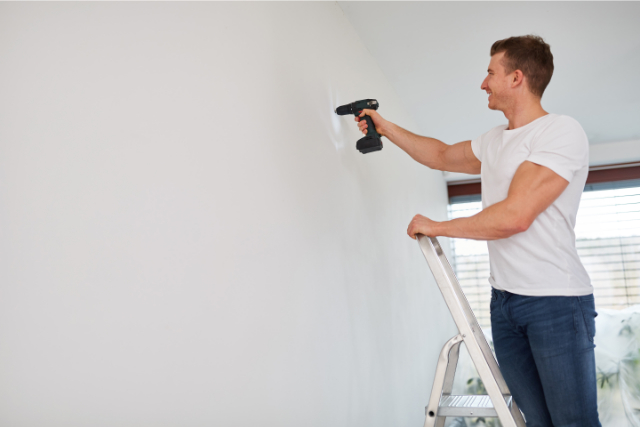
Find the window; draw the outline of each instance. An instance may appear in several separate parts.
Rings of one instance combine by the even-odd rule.
[[[481,327],[490,327],[489,307],[491,286],[488,281],[489,273],[489,257],[486,242],[464,239],[451,239],[452,259],[452,266],[470,305]],[[479,194],[475,199],[470,197],[464,200],[453,201],[449,206],[449,218],[453,219],[475,215],[483,209]]]
[[[640,179],[587,184],[581,200],[575,228],[578,253],[592,281],[597,308],[609,308],[620,309],[640,303]],[[490,326],[489,309],[490,296],[488,251],[485,242],[462,239],[452,239],[453,267],[481,326],[486,327]],[[481,209],[480,194],[452,197],[449,207],[449,215],[451,219],[470,216],[478,213]]]

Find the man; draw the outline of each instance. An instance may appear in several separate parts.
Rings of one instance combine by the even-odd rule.
[[[475,139],[449,146],[434,138],[418,136],[382,118],[376,111],[366,110],[377,130],[419,162],[433,169],[481,175],[483,211],[471,217],[438,222],[417,214],[408,226],[408,234],[413,238],[418,234],[487,240],[490,255],[491,311],[492,330],[496,355],[506,382],[525,416],[528,427],[583,427],[598,426],[594,348],[595,312],[592,286],[575,248],[574,228],[577,210],[588,172],[588,140],[579,123],[570,117],[548,113],[541,107],[541,97],[553,74],[553,57],[548,44],[535,35],[498,40],[492,47],[488,74],[480,87],[488,94],[488,108],[503,112],[508,121]],[[360,129],[366,134],[366,123],[358,118]]]

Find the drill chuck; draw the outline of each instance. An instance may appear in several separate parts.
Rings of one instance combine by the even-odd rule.
[[[352,114],[351,104],[347,104],[339,107],[335,110],[336,114],[341,115],[345,115]]]

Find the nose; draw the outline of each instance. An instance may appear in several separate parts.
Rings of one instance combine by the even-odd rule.
[[[488,81],[488,75],[483,81],[481,85],[481,90],[488,90],[487,79]]]

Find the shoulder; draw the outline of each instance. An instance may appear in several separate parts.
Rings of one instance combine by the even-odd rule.
[[[535,145],[552,143],[564,145],[567,144],[582,146],[588,146],[588,139],[584,130],[578,121],[570,116],[554,114],[549,114],[544,122],[541,130],[533,143]]]
[[[569,116],[565,115],[553,114],[549,114],[549,118],[548,123],[547,130],[552,131],[574,132],[584,136],[586,139],[586,135],[580,123],[575,119]]]
[[[545,121],[540,132],[535,135],[531,142],[531,159],[537,159],[548,158],[553,162],[559,161],[571,163],[575,166],[583,166],[588,164],[589,152],[589,144],[587,136],[579,122],[570,116],[553,114],[548,117]]]
[[[486,136],[489,137],[501,136],[503,131],[507,129],[508,128],[508,124],[503,124],[495,127],[486,132],[481,136],[484,137]]]
[[[484,133],[483,134],[476,138],[476,140],[486,143],[494,139],[501,137],[504,130],[508,128],[508,124],[504,124],[495,127]]]
[[[500,125],[493,128],[481,135],[477,137],[471,141],[471,147],[474,154],[481,162],[487,147],[494,141],[502,136],[502,132],[509,126],[507,125]]]
[[[569,182],[571,182],[576,173],[581,170],[588,171],[589,147],[586,135],[578,121],[568,116],[558,115],[548,115],[541,126],[541,130],[536,133],[531,142],[531,152],[527,160],[548,168]]]

